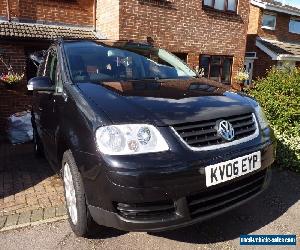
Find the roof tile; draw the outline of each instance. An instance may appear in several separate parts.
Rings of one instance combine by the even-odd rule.
[[[278,55],[285,54],[283,55],[287,55],[300,56],[300,43],[282,42],[284,41],[268,40],[263,38],[259,38],[258,41],[275,53]]]
[[[90,29],[81,28],[73,27],[59,26],[39,24],[28,24],[24,23],[6,22],[0,22],[0,37],[12,37],[16,38],[20,37],[27,38],[40,38],[49,40],[53,40],[55,38],[59,38],[59,37],[71,39],[98,39],[94,32]]]

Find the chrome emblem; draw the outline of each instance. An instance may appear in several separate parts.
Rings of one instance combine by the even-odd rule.
[[[225,120],[220,120],[217,124],[217,131],[219,135],[227,141],[232,141],[234,139],[235,133],[234,129],[231,123]]]

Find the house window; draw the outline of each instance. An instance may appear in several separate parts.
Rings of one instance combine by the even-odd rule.
[[[186,63],[187,61],[187,53],[175,52],[172,53],[175,55],[180,59]]]
[[[257,53],[255,52],[246,52],[245,54],[245,58],[248,58],[257,59]]]
[[[268,14],[264,14],[262,18],[262,28],[266,29],[275,30],[276,24],[276,15],[274,14],[270,14],[266,13]]]
[[[200,59],[200,67],[204,69],[204,77],[206,77],[212,80],[213,80],[227,84],[230,84],[231,82],[232,66],[233,58],[228,56],[218,56],[202,55]]]
[[[238,0],[203,0],[203,3],[204,7],[212,8],[218,10],[223,11],[236,12],[237,10],[237,4]]]
[[[289,32],[293,33],[300,34],[300,20],[291,19],[289,25]]]

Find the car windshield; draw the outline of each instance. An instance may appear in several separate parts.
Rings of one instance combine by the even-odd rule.
[[[133,80],[156,79],[169,79],[188,78],[196,76],[195,72],[190,69],[187,65],[174,55],[162,49],[155,48],[151,46],[135,43],[119,43],[108,44],[92,42],[71,42],[64,45],[71,76],[74,82],[83,82],[122,81]]]

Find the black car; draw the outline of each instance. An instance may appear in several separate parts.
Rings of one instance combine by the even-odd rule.
[[[49,49],[40,64],[37,77],[30,80],[27,88],[33,91],[32,123],[34,131],[35,152],[39,155],[44,154],[53,168],[62,174],[64,182],[66,201],[72,230],[79,236],[87,235],[90,231],[93,223],[128,231],[157,231],[176,228],[194,223],[228,210],[255,196],[265,189],[270,179],[270,166],[274,160],[275,145],[273,141],[273,134],[261,108],[255,100],[243,94],[234,92],[227,86],[201,77],[174,55],[164,50],[145,43],[138,43],[131,41],[65,41],[61,40],[54,43]]]

